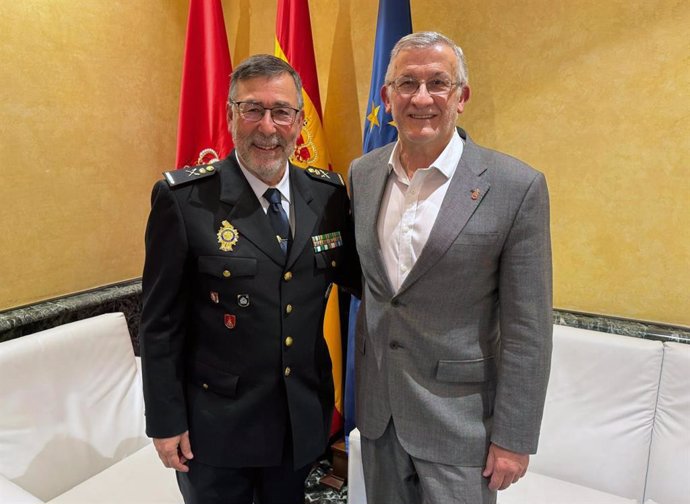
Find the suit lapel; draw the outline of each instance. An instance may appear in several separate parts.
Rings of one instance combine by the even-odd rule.
[[[238,230],[240,240],[247,239],[279,265],[284,263],[284,257],[269,221],[251,187],[242,173],[238,165],[233,151],[228,157],[221,162],[219,173],[221,177],[221,189],[220,200],[230,206],[226,219]]]
[[[358,192],[355,196],[357,205],[362,205],[362,212],[356,216],[361,219],[368,230],[367,234],[370,248],[374,258],[376,271],[381,281],[381,286],[392,296],[393,290],[383,259],[382,251],[379,239],[377,223],[383,196],[390,173],[388,162],[395,143],[391,143],[389,148],[385,148],[379,151],[379,156],[371,160],[371,167],[366,168],[366,176],[365,183],[358,187]]]
[[[452,178],[446,194],[427,242],[416,262],[400,288],[398,294],[405,290],[427,272],[432,266],[438,262],[458,236],[490,188],[490,184],[480,177],[487,168],[480,160],[479,151],[464,131],[460,130],[460,134],[465,140],[463,154]]]
[[[299,172],[300,169],[290,165],[290,177],[291,197],[293,201],[295,229],[292,243],[290,249],[286,267],[290,268],[300,256],[311,237],[313,231],[318,220],[318,215],[311,207],[313,196],[307,184],[305,184],[304,174]]]

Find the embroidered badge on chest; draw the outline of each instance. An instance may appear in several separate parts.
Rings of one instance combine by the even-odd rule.
[[[221,223],[222,224],[217,233],[217,241],[218,241],[220,250],[227,252],[232,251],[234,246],[238,243],[239,234],[236,228],[226,220]]]

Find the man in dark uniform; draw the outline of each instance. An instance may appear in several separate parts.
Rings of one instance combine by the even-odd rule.
[[[332,282],[358,289],[360,274],[354,248],[348,197],[342,180],[338,174],[316,169],[301,170],[288,163],[304,119],[301,79],[287,63],[267,54],[247,58],[232,74],[227,113],[236,149],[222,162],[164,173],[166,180],[155,184],[146,236],[146,259],[143,276],[143,308],[140,335],[148,432],[165,466],[174,468],[186,503],[302,503],[304,498],[304,481],[314,460],[326,449],[334,399],[331,363],[322,328],[327,296]]]

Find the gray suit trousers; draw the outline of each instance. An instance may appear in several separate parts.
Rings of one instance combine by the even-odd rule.
[[[392,419],[382,436],[374,440],[362,436],[362,453],[366,492],[368,504],[496,504],[497,493],[488,488],[488,479],[482,476],[483,467],[471,467],[447,465],[427,461],[410,456],[401,444],[397,436]]]

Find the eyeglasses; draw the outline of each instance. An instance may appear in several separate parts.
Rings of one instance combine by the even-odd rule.
[[[412,96],[416,94],[423,83],[428,94],[436,96],[447,96],[459,82],[454,82],[449,79],[439,78],[435,78],[421,81],[408,77],[403,76],[392,81],[388,82],[400,95],[407,96]]]
[[[238,102],[230,101],[231,105],[237,106],[240,116],[245,120],[251,122],[256,122],[261,121],[264,116],[266,111],[270,111],[272,121],[277,125],[288,126],[294,123],[300,110],[285,106],[269,107],[265,107],[255,102],[243,101]]]

